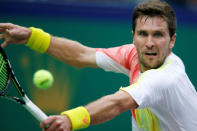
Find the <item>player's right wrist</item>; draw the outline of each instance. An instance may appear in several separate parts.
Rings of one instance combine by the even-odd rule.
[[[69,118],[72,125],[72,130],[76,130],[86,128],[90,125],[90,116],[86,108],[82,106],[66,111],[62,112],[61,115],[65,115]]]
[[[45,32],[41,29],[32,27],[28,28],[32,30],[30,31],[32,31],[30,36],[26,44],[26,46],[30,47],[30,48],[39,52],[42,53],[46,52],[49,47],[51,39],[51,38],[50,34],[49,34]]]

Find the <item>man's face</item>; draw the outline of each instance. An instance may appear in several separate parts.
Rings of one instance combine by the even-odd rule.
[[[133,32],[133,42],[135,45],[137,49],[139,62],[139,67],[141,72],[143,72],[150,69],[154,69],[160,67],[158,66],[162,65],[165,59],[170,53],[172,48],[173,48],[176,38],[176,33],[171,39],[170,37],[167,23],[163,18],[159,17],[154,17],[142,16],[137,19],[137,23],[136,25],[135,32]]]

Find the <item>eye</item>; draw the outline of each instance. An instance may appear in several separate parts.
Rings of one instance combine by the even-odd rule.
[[[153,36],[158,37],[162,37],[164,35],[160,32],[157,32],[153,34],[155,35]]]
[[[148,34],[144,31],[140,31],[139,30],[138,35],[143,36],[147,36]]]

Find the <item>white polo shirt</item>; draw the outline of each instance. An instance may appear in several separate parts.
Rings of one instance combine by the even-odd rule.
[[[136,101],[139,106],[137,110],[135,110],[135,118],[132,123],[133,129],[132,131],[193,131],[197,131],[197,94],[195,89],[185,72],[185,68],[181,60],[175,55],[172,52],[167,58],[164,63],[160,68],[156,69],[149,70],[141,74],[140,74],[139,78],[128,87],[120,89],[129,93],[134,100]],[[107,49],[103,52],[101,49],[97,51],[97,62],[98,66],[108,71],[121,72],[126,74],[128,70],[128,76],[131,77],[130,70],[126,68],[121,64],[113,58],[109,57],[114,55],[106,55]],[[119,55],[119,59],[121,58]]]
[[[185,72],[184,66],[179,58],[172,53],[166,60],[164,64],[160,68],[156,69],[149,70],[145,72],[140,75],[138,81],[134,84],[126,88],[121,89],[128,92],[131,96],[137,103],[139,105],[138,109],[142,109],[147,108],[158,118],[157,127],[158,125],[158,130],[167,131],[197,131],[197,94],[194,87],[190,81],[188,77]],[[144,122],[142,119],[138,126]],[[149,127],[145,127],[145,128],[149,130]]]

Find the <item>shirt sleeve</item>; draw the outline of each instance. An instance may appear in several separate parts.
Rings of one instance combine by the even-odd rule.
[[[131,62],[134,65],[138,64],[137,63],[137,52],[135,46],[132,44],[127,44],[122,46],[110,48],[104,49],[106,48],[97,48],[96,53],[96,62],[99,67],[104,69],[106,71],[111,71],[119,73],[123,73],[127,75],[129,75],[130,68],[132,67]]]
[[[137,108],[144,108],[148,107],[157,106],[161,104],[163,102],[160,102],[164,99],[163,95],[165,91],[166,86],[167,88],[166,84],[168,84],[168,81],[161,78],[165,78],[166,76],[160,72],[158,71],[153,71],[151,70],[146,72],[142,74],[141,74],[137,82],[127,87],[123,88],[120,89],[127,92],[128,92],[134,100],[135,100],[139,107]]]

